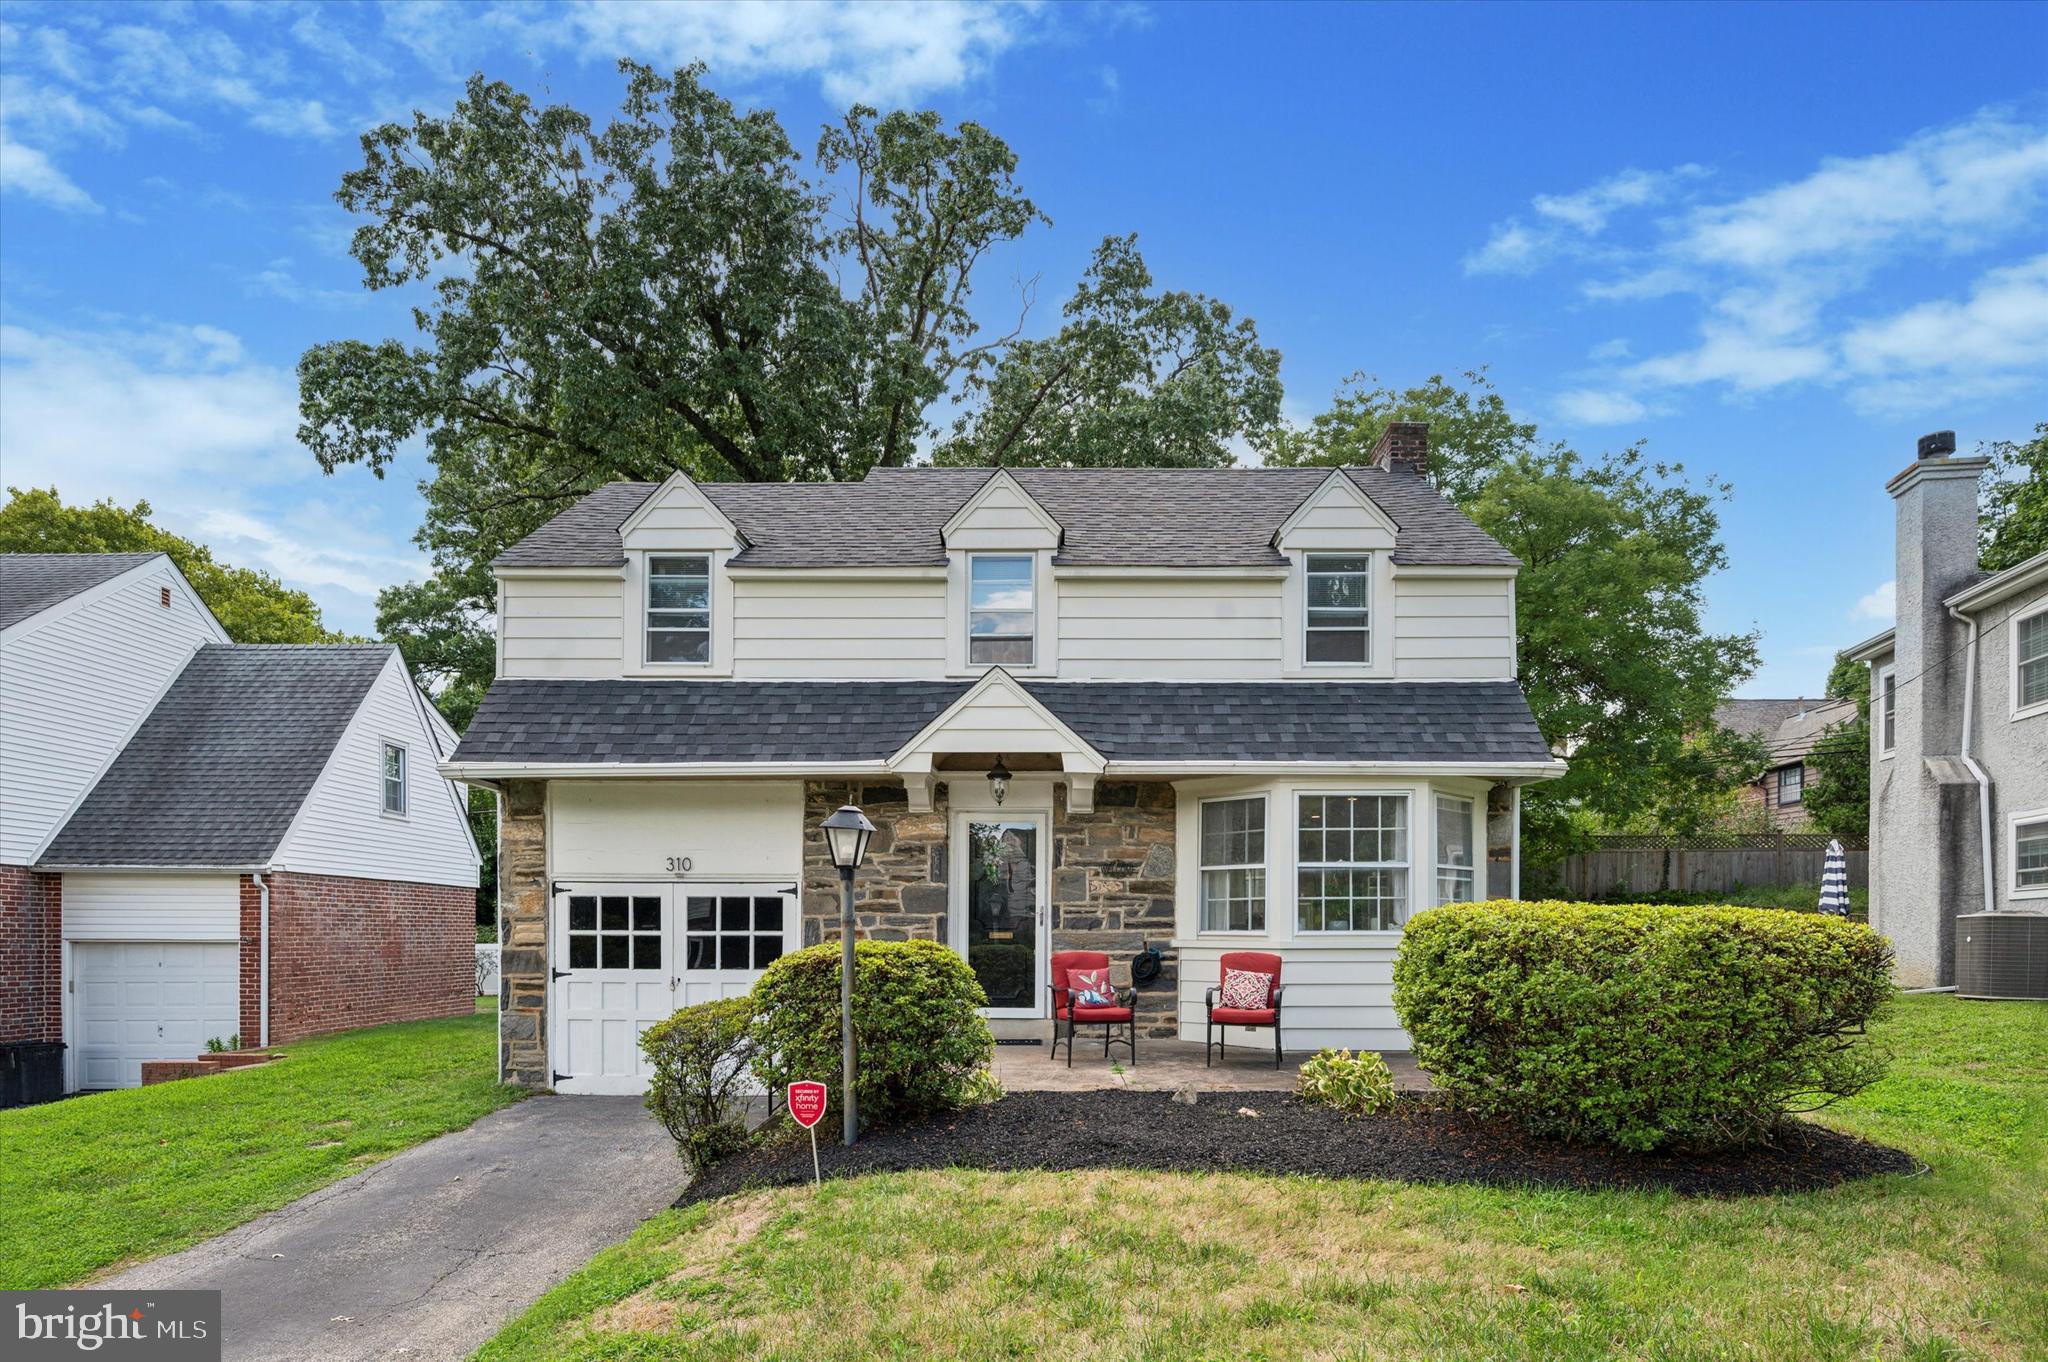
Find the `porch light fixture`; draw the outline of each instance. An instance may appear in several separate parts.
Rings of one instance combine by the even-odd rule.
[[[998,753],[994,764],[988,772],[987,777],[994,802],[1000,807],[1004,801],[1011,775]]]
[[[841,981],[843,1145],[850,1146],[856,1142],[857,1126],[856,1064],[852,1015],[852,995],[855,961],[854,873],[862,862],[876,827],[857,806],[845,805],[824,820],[820,827],[834,865],[839,871],[842,889],[841,935],[842,939],[842,976]]]

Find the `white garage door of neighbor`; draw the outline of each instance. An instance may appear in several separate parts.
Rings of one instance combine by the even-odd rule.
[[[188,1059],[202,1053],[209,1037],[225,1039],[238,1031],[237,945],[232,942],[79,942],[72,944],[75,993],[73,1044],[80,1088],[99,1089],[138,1086],[143,1060]]]
[[[639,1042],[641,1033],[685,1005],[745,994],[770,962],[796,948],[799,932],[796,886],[787,880],[769,884],[557,884],[551,929],[554,1014],[551,1023],[553,1086],[561,1093],[641,1093],[650,1076]]]

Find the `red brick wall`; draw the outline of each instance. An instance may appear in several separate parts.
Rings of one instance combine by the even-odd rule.
[[[474,1009],[474,889],[281,872],[271,875],[271,1043],[280,1044],[306,1036],[390,1022],[465,1015]],[[256,1012],[260,898],[251,878],[244,878],[242,986],[244,1043],[253,1044],[259,1033]]]
[[[62,1039],[60,978],[61,964],[61,877],[33,871],[25,866],[0,866],[0,1043],[20,1041],[58,1041]]]

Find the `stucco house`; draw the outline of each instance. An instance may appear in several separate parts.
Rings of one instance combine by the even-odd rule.
[[[856,484],[617,483],[598,489],[498,558],[498,676],[443,774],[501,791],[502,1067],[508,1079],[567,1092],[638,1091],[645,1083],[637,1033],[683,1004],[744,991],[779,954],[837,936],[837,884],[816,828],[837,805],[858,803],[880,827],[858,879],[858,931],[878,939],[934,938],[958,949],[985,984],[998,1037],[1027,1042],[1047,1035],[1047,958],[1058,949],[1106,950],[1122,983],[1140,951],[1157,949],[1164,968],[1138,998],[1140,1032],[1197,1038],[1225,949],[1275,950],[1285,958],[1287,1046],[1403,1047],[1390,998],[1391,961],[1408,915],[1436,903],[1515,891],[1519,787],[1560,774],[1516,682],[1515,558],[1436,493],[1426,475],[1426,427],[1395,425],[1367,467],[1344,469],[878,469]]]
[[[1896,504],[1897,626],[1852,648],[1848,655],[1869,665],[1872,673],[1871,920],[1897,947],[1899,981],[1908,987],[1955,983],[1956,918],[1990,910],[2048,914],[2048,553],[1993,574],[1978,567],[1978,483],[1988,461],[1956,455],[1953,431],[1923,437],[1915,461],[1886,484]]]
[[[466,1013],[472,1008],[476,854],[463,793],[434,770],[455,742],[390,645],[235,645],[164,554],[0,554],[0,1042],[62,1042],[65,1089],[133,1086],[146,1059],[191,1059],[212,1037],[265,1045],[362,1024]]]
[[[1804,806],[1808,759],[1829,728],[1856,718],[1855,701],[1757,698],[1725,700],[1715,710],[1715,722],[1723,728],[1760,739],[1767,750],[1767,762],[1761,773],[1742,788],[1741,799],[1746,809],[1757,810],[1773,831],[1798,832],[1810,829],[1812,821]]]

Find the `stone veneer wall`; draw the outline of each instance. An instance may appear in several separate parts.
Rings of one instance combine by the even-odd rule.
[[[548,1067],[545,1008],[548,989],[546,922],[549,903],[545,833],[545,783],[512,781],[499,802],[499,917],[501,952],[499,1044],[503,1080],[533,1088],[552,1087],[552,1076]]]
[[[1063,785],[1055,793],[1052,823],[1052,950],[1097,950],[1110,954],[1115,982],[1128,986],[1131,960],[1148,942],[1160,946],[1165,960],[1160,977],[1136,996],[1141,1032],[1154,1037],[1176,1035],[1177,970],[1175,953],[1167,944],[1174,934],[1175,798],[1170,783],[1100,782],[1096,787],[1093,813],[1069,814]],[[944,939],[948,909],[947,797],[942,786],[929,813],[910,813],[902,787],[884,783],[810,782],[806,787],[802,900],[804,945],[838,940],[839,887],[817,826],[842,803],[857,803],[878,826],[865,863],[855,877],[856,932],[871,940]]]

